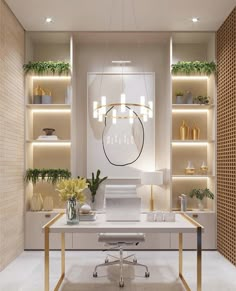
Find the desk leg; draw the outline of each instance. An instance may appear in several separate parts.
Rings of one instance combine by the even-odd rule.
[[[183,268],[183,234],[181,233],[179,233],[179,276],[182,276]]]
[[[45,243],[44,260],[45,265],[44,272],[44,289],[45,291],[49,291],[49,230],[46,226],[45,231],[45,238],[44,236]]]
[[[202,229],[203,228],[199,227],[197,229],[197,291],[201,291],[202,289],[202,250]]]
[[[61,233],[61,275],[59,280],[54,290],[55,291],[59,290],[59,288],[61,285],[65,276],[65,233]]]
[[[181,280],[184,286],[187,291],[191,291],[191,290],[185,279],[183,275],[183,233],[179,233],[179,277]],[[199,291],[198,289],[197,291]]]

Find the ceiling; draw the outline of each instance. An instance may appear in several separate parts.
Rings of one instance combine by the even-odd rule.
[[[23,26],[28,31],[216,31],[227,17],[236,5],[236,0],[138,0],[20,0],[5,0],[11,9]],[[45,17],[53,17],[53,23],[45,24]],[[196,23],[191,22],[191,17],[199,17],[200,22]]]

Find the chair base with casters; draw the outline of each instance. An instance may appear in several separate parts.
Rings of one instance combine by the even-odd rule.
[[[93,274],[93,278],[98,276],[97,271],[97,269],[101,267],[115,265],[119,265],[120,267],[120,275],[119,286],[124,288],[123,267],[124,265],[128,265],[139,266],[145,268],[145,274],[144,272],[145,277],[149,277],[151,275],[150,274],[146,265],[138,263],[135,255],[134,254],[124,257],[123,251],[123,247],[125,246],[132,245],[137,245],[141,242],[145,242],[145,235],[141,233],[100,233],[98,241],[110,246],[109,250],[115,249],[119,249],[119,257],[108,254],[105,260],[105,263],[97,265],[94,270]],[[109,258],[115,259],[111,261],[110,261]]]

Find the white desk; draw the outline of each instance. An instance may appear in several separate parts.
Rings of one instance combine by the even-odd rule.
[[[183,233],[197,233],[197,291],[201,291],[202,280],[201,279],[201,257],[202,231],[203,227],[187,215],[183,214],[176,214],[176,222],[146,222],[146,215],[142,214],[141,217],[141,221],[137,222],[106,222],[104,214],[98,214],[96,221],[87,222],[83,221],[76,225],[67,225],[65,214],[61,212],[43,227],[45,234],[45,291],[49,291],[49,253],[50,249],[49,242],[49,233],[61,233],[61,276],[54,290],[58,290],[65,276],[65,233],[98,233],[102,232],[113,233],[133,233],[137,232],[150,233],[179,233],[179,276],[185,286],[186,290],[191,291],[182,273],[183,267]]]

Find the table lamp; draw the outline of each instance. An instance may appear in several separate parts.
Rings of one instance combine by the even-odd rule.
[[[148,210],[153,211],[154,209],[154,204],[153,189],[153,185],[162,185],[163,183],[163,172],[161,171],[153,171],[151,172],[142,172],[141,175],[141,184],[146,185],[150,185],[151,187],[150,204],[150,209]]]

